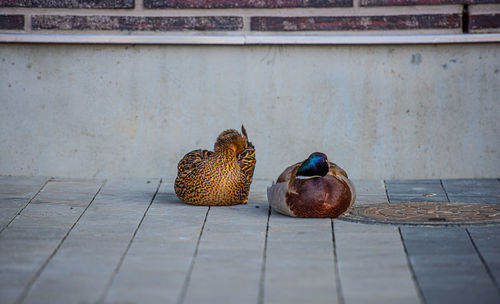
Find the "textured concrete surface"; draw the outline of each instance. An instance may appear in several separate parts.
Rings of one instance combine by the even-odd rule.
[[[12,213],[7,227],[0,232],[0,303],[178,303],[347,303],[498,303],[500,299],[500,267],[499,226],[439,227],[372,225],[326,219],[297,219],[270,212],[265,197],[265,187],[270,181],[258,180],[252,186],[248,204],[229,207],[200,207],[183,204],[175,196],[171,180],[140,179],[103,181],[12,177],[0,177],[0,193],[6,193],[7,187],[14,202],[21,197],[28,199],[28,203],[17,205],[18,212]],[[500,184],[498,179],[441,180],[452,191],[457,183],[464,189],[485,189],[487,196],[500,193],[492,190],[495,181]],[[354,181],[365,204],[370,196],[379,196],[384,181]],[[436,184],[430,180],[420,183],[416,181],[391,181],[410,190],[422,184]],[[3,197],[0,212],[14,207]]]
[[[365,46],[265,46],[243,47],[32,45],[0,45],[0,174],[76,177],[175,177],[177,163],[184,154],[196,148],[212,148],[217,135],[225,128],[238,128],[243,122],[257,150],[256,178],[275,179],[286,166],[304,159],[313,151],[323,151],[354,178],[385,179],[395,178],[494,177],[500,172],[500,44],[469,44],[465,45]]]

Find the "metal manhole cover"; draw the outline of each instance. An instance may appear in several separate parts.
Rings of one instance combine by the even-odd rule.
[[[500,224],[500,204],[468,203],[407,203],[396,203],[392,204],[382,203],[358,206],[352,208],[339,219],[358,222],[371,223],[396,224],[419,225],[462,225],[485,224]]]

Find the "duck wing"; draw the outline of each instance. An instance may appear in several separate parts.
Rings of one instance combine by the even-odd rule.
[[[247,182],[251,183],[252,181],[256,161],[255,156],[255,148],[253,144],[248,140],[248,136],[246,130],[242,124],[242,133],[246,140],[246,147],[241,153],[237,155],[237,161],[240,167],[240,168],[244,175]]]
[[[178,177],[182,178],[189,174],[189,173],[201,163],[208,159],[213,153],[213,152],[206,150],[199,149],[190,152],[185,155],[178,163]]]
[[[247,179],[251,180],[253,176],[256,161],[255,156],[255,149],[253,145],[249,142],[248,146],[237,156],[237,160],[240,166],[241,170]]]
[[[348,178],[348,176],[345,170],[344,170],[336,164],[332,162],[328,161],[329,169],[329,173],[333,174],[335,176],[343,175],[344,176],[347,178]]]
[[[287,182],[290,181],[293,170],[296,169],[301,166],[304,161],[301,161],[285,169],[278,178],[277,181],[277,183]]]

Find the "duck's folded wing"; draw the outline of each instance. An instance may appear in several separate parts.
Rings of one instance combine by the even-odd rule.
[[[348,178],[348,176],[345,170],[344,170],[336,164],[332,162],[328,161],[329,169],[330,172],[335,176],[343,175],[344,176],[347,178]]]
[[[213,152],[207,150],[203,150],[199,149],[200,150],[195,150],[188,153],[179,161],[178,166],[178,176],[182,177],[189,173],[189,172],[199,164],[199,162],[203,161],[209,158],[209,157]]]
[[[247,179],[251,182],[253,175],[256,161],[255,156],[255,149],[252,143],[248,141],[247,146],[247,148],[246,148],[237,156],[238,162],[242,171]]]
[[[296,169],[302,165],[303,161],[301,162],[299,162],[285,169],[278,178],[276,182],[278,183],[285,182],[289,182],[291,178],[292,172]]]
[[[275,184],[267,188],[267,195],[269,204],[272,208],[280,213],[290,216],[295,217],[295,214],[291,210],[286,201],[286,195],[288,191],[288,182],[283,182]]]

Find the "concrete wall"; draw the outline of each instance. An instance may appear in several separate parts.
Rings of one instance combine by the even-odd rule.
[[[196,148],[211,148],[218,133],[227,128],[238,128],[243,122],[257,150],[256,178],[275,178],[287,165],[303,159],[314,151],[322,151],[356,178],[499,177],[500,170],[500,44],[385,46],[178,46],[14,45],[2,44],[0,48],[0,174],[76,177],[118,177],[137,176],[173,178],[176,174],[176,164],[184,154]]]

